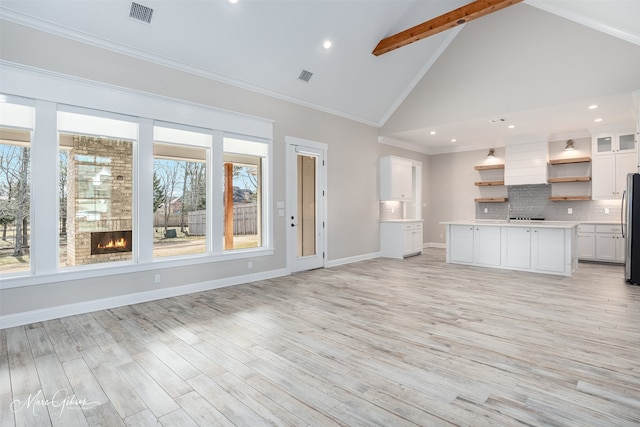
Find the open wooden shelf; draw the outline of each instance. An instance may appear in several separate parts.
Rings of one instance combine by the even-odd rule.
[[[476,170],[487,170],[500,169],[504,169],[506,165],[502,164],[494,164],[492,165],[478,165],[473,168]]]
[[[478,186],[500,186],[504,185],[504,181],[502,180],[498,181],[487,181],[475,182],[475,185]]]
[[[490,203],[500,202],[504,202],[508,201],[508,198],[504,197],[502,198],[478,198],[474,199],[475,202]]]
[[[579,163],[584,163],[591,162],[591,158],[589,157],[577,157],[579,158],[575,158],[557,159],[549,160],[549,164],[554,165],[564,164]]]
[[[552,201],[585,201],[592,200],[591,196],[551,196],[549,199]]]
[[[548,181],[550,183],[554,183],[573,182],[587,182],[591,181],[591,177],[589,176],[577,176],[575,177],[561,177],[549,178]]]

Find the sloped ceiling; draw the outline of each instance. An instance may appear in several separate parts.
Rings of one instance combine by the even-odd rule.
[[[517,132],[554,133],[583,130],[589,125],[575,110],[588,100],[611,105],[609,121],[629,120],[633,115],[631,90],[640,89],[640,2],[636,0],[529,0],[376,58],[371,52],[379,40],[469,2],[465,0],[240,0],[234,5],[225,0],[138,0],[155,11],[150,25],[129,19],[130,1],[24,0],[1,0],[0,15],[2,19],[256,91],[379,127],[382,141],[426,152],[454,151],[489,145],[498,145],[507,135],[485,128],[486,119],[500,116],[518,120]],[[303,69],[314,73],[308,84],[296,79]],[[326,50],[321,44],[328,38],[334,45]],[[567,117],[556,125],[550,118]],[[0,42],[20,44],[20,40],[4,40]],[[437,137],[427,133],[435,128]]]
[[[430,153],[444,152],[503,145],[509,137],[545,133],[556,139],[588,135],[591,129],[622,123],[632,123],[636,115],[632,91],[640,89],[640,46],[527,5],[520,4],[473,22],[474,26],[466,26],[380,130],[381,140]],[[597,110],[588,110],[588,105],[599,105]],[[602,122],[596,123],[595,118],[603,118]]]

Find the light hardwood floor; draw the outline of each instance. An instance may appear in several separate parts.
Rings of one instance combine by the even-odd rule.
[[[638,426],[640,422],[640,287],[623,283],[623,267],[582,263],[572,278],[444,264],[444,250],[428,249],[425,255],[404,260],[378,259],[281,278],[65,318],[0,331],[0,426],[152,425],[179,426],[203,425],[278,426],[441,426],[549,425],[558,426]]]

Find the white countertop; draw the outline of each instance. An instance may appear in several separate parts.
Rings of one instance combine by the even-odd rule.
[[[581,222],[563,221],[540,221],[512,220],[508,221],[504,220],[484,220],[480,219],[478,220],[470,220],[448,221],[440,222],[440,224],[449,225],[492,225],[512,227],[528,227],[551,228],[570,228],[577,227]]]
[[[581,224],[594,224],[613,225],[620,225],[620,220],[618,219],[619,220],[603,221],[593,220],[583,221],[578,222]]]
[[[422,219],[394,219],[390,220],[380,220],[380,223],[403,223],[420,222],[424,222],[424,220]]]

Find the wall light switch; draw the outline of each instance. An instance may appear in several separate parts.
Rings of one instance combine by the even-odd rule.
[[[568,214],[572,214],[573,213],[572,208],[568,208]]]
[[[609,214],[610,213],[609,208],[604,208],[604,212],[605,214]]]
[[[281,217],[282,217],[286,214],[285,213],[284,209],[279,209],[278,211],[278,215]]]
[[[485,207],[484,209],[484,213],[488,213],[488,208]]]
[[[281,209],[285,207],[285,205],[284,201],[277,201],[276,203],[276,207],[279,209]]]

